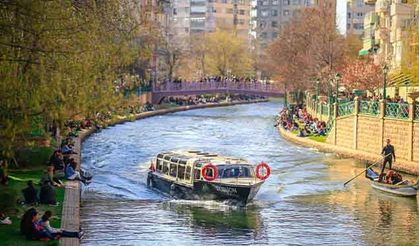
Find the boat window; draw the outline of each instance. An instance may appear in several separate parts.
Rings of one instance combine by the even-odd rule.
[[[218,168],[218,177],[223,178],[233,178],[250,177],[254,177],[254,175],[253,170],[251,166],[245,166],[237,165],[231,166],[219,165]]]
[[[185,177],[185,166],[183,165],[179,165],[178,168],[178,178],[180,179],[184,179]]]
[[[187,160],[181,159],[180,161],[179,159],[179,164],[185,164],[186,166]]]
[[[156,164],[156,170],[161,171],[162,171],[163,161],[159,159],[157,159]]]
[[[198,180],[200,179],[201,175],[200,171],[201,173],[201,170],[199,169],[195,169],[194,172],[194,178]]]
[[[171,160],[171,162],[177,163],[179,160],[178,158],[174,157],[172,157]]]
[[[163,158],[163,154],[159,154],[158,153],[157,158]]]
[[[169,160],[170,162],[171,156],[165,156],[164,158],[165,160]]]
[[[186,167],[185,178],[186,180],[190,180],[191,176],[191,167],[189,166]]]
[[[165,161],[163,163],[163,173],[165,174],[169,174],[169,162]]]
[[[175,177],[176,177],[177,171],[177,165],[172,163],[170,165],[170,176]]]

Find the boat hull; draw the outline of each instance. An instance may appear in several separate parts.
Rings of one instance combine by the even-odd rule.
[[[417,183],[413,185],[395,185],[378,182],[379,174],[370,168],[366,170],[366,177],[371,180],[370,183],[373,188],[381,191],[390,193],[395,195],[409,197],[413,197],[417,196],[417,192],[419,187],[419,183]]]
[[[195,200],[214,200],[221,201],[230,200],[245,204],[251,201],[255,197],[263,182],[260,182],[250,185],[227,184],[214,181],[212,182],[200,180],[195,182],[192,186],[176,182],[165,178],[152,172],[149,172],[147,184],[151,187],[178,199]]]
[[[400,196],[413,197],[417,196],[417,187],[414,185],[392,185],[381,183],[375,181],[371,181],[371,186],[376,189],[382,191],[394,194]]]

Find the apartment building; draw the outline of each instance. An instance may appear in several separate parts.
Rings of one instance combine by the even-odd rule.
[[[364,4],[364,0],[348,0],[347,3],[346,27],[346,33],[350,34],[354,34],[360,36],[362,36],[364,32],[364,19],[367,13],[373,11],[375,7],[371,5]]]

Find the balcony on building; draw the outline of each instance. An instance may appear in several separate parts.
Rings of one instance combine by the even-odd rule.
[[[408,2],[404,0],[396,0],[396,2],[392,4],[391,3],[390,14],[392,16],[401,16],[405,18],[408,17],[413,17],[414,11],[414,6],[406,3]]]
[[[376,5],[374,4],[378,1],[376,0],[364,0],[364,4],[367,5]]]

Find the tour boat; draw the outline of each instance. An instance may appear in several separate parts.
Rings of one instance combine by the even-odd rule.
[[[270,168],[264,161],[255,167],[246,160],[239,158],[223,156],[216,154],[198,151],[189,150],[180,150],[160,153],[152,160],[147,177],[147,184],[148,186],[179,199],[196,200],[231,200],[246,204],[254,198],[261,186],[270,174]]]
[[[382,191],[390,193],[401,196],[412,197],[416,196],[419,188],[419,181],[418,181],[414,184],[409,183],[409,181],[405,180],[401,182],[398,184],[388,184],[383,182],[379,182],[379,174],[372,169],[373,168],[368,168],[366,171],[366,177],[371,180],[371,186],[376,189]]]

